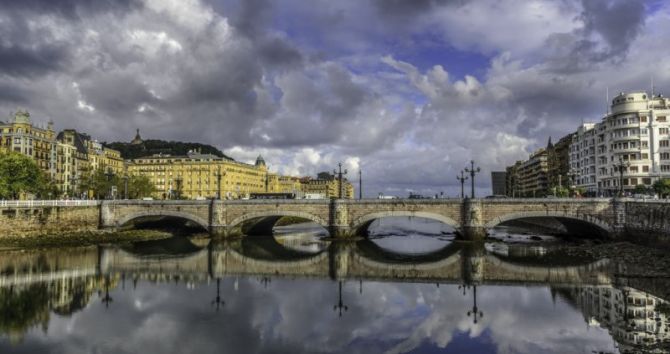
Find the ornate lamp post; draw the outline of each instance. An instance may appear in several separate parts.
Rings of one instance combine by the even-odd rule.
[[[348,173],[347,169],[342,170],[342,163],[338,163],[338,167],[339,171],[337,170],[333,170],[333,174],[337,176],[339,188],[338,194],[338,198],[341,199],[343,198],[343,185],[342,181],[343,179],[343,175],[345,175]]]
[[[212,302],[212,306],[214,306],[216,307],[216,311],[218,312],[220,307],[221,306],[225,305],[225,301],[222,300],[220,296],[220,278],[217,278],[217,290],[215,299]]]
[[[106,275],[105,278],[105,295],[103,299],[101,300],[104,304],[105,302],[105,307],[107,308],[109,307],[109,303],[113,301],[113,298],[109,296],[109,284],[110,280],[109,275]]]
[[[620,155],[617,163],[613,165],[618,169],[619,173],[619,197],[623,197],[624,195],[623,182],[623,178],[624,170],[627,170],[630,166],[630,162],[628,161],[624,161],[622,157]]]
[[[362,199],[362,169],[359,168],[359,200]]]
[[[471,198],[474,199],[475,195],[474,183],[475,175],[481,171],[479,167],[475,168],[474,163],[474,159],[469,162],[471,163],[471,167],[469,168],[465,167],[465,172],[470,173],[471,181]]]
[[[123,177],[124,183],[124,199],[128,200],[128,188],[129,176],[126,174],[125,173]]]
[[[112,187],[111,182],[114,175],[113,171],[111,169],[107,169],[109,170],[105,173],[105,175],[107,178],[107,180],[110,184],[109,190],[109,194],[108,198],[111,199],[113,199]]]
[[[219,200],[222,198],[221,185],[221,181],[222,177],[226,175],[226,174],[225,170],[222,175],[221,169],[220,165],[218,169],[218,170],[215,176],[216,176],[217,180],[217,198],[215,198]],[[266,184],[267,186],[267,181]]]
[[[477,317],[481,318],[483,317],[483,313],[482,311],[478,309],[476,301],[477,299],[477,294],[476,289],[477,291],[477,286],[473,284],[473,306],[472,310],[467,312],[467,316],[473,315],[473,323],[477,325]]]
[[[572,169],[568,172],[568,176],[570,179],[570,189],[573,190],[576,188],[576,178],[579,174],[576,169]],[[574,192],[573,195],[574,197]]]
[[[342,281],[338,282],[339,291],[338,304],[333,306],[333,310],[336,311],[340,310],[339,311],[339,317],[342,317],[342,310],[344,309],[345,312],[348,311],[348,306],[344,305],[342,298]]]
[[[176,191],[175,196],[176,194],[176,199],[181,199],[181,185],[183,180],[180,174],[175,179],[176,187]]]
[[[462,170],[460,173],[460,177],[458,176],[456,177],[457,179],[461,184],[461,199],[463,199],[465,197],[464,192],[464,183],[468,178],[469,177],[465,176],[465,171]]]
[[[262,285],[263,283],[264,289],[267,289],[269,283],[270,285],[271,281],[271,278],[266,276],[264,276],[259,279],[259,281]]]

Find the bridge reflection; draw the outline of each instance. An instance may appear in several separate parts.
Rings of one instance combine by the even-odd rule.
[[[369,240],[354,242],[331,242],[326,248],[312,252],[285,247],[274,238],[250,238],[233,241],[188,240],[184,238],[136,243],[128,246],[91,247],[70,249],[3,251],[0,262],[0,306],[29,300],[35,313],[11,315],[15,310],[6,309],[17,335],[35,326],[46,323],[50,312],[66,315],[84,309],[96,292],[105,307],[113,308],[121,296],[112,290],[125,287],[125,281],[178,282],[198,285],[216,280],[217,287],[211,302],[216,309],[233,305],[235,301],[226,304],[220,290],[221,279],[243,277],[259,279],[266,287],[275,277],[333,279],[333,294],[337,294],[337,302],[328,304],[341,316],[347,315],[348,306],[355,310],[355,301],[348,294],[343,298],[342,285],[351,282],[373,282],[456,284],[468,289],[473,301],[468,313],[474,323],[485,321],[491,312],[491,302],[478,302],[477,296],[488,292],[483,284],[549,286],[552,292],[583,312],[588,324],[606,326],[620,343],[640,344],[667,338],[665,329],[656,318],[662,318],[665,324],[667,316],[656,312],[666,303],[668,283],[648,283],[643,280],[621,279],[615,273],[617,266],[608,260],[590,260],[555,257],[527,248],[496,252],[468,243],[452,242],[439,249],[423,254],[401,254],[389,251]]]
[[[362,280],[470,284],[495,284],[608,285],[614,282],[612,266],[608,260],[561,259],[555,263],[547,256],[509,253],[505,255],[488,252],[484,247],[466,243],[452,242],[440,249],[425,254],[402,254],[391,252],[368,240],[353,242],[333,242],[321,251],[309,252],[285,247],[273,238],[248,238],[232,241],[199,240],[194,243],[184,238],[144,242],[128,246],[93,247],[68,250],[6,252],[0,259],[0,287],[96,275],[122,275],[132,278],[176,278],[195,281],[230,276],[315,277],[343,280],[349,279]]]

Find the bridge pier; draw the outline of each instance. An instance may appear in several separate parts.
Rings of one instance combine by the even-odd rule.
[[[479,241],[484,240],[487,236],[487,230],[482,219],[482,208],[481,201],[468,198],[463,200],[462,209],[462,214],[461,229],[459,233],[462,239],[469,241]]]
[[[349,224],[349,213],[347,201],[340,199],[331,199],[329,211],[329,221],[328,230],[331,238],[344,239],[351,238],[353,233]]]

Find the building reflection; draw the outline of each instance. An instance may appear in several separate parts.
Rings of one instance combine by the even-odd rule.
[[[669,325],[670,307],[668,301],[643,291],[627,286],[611,287],[582,286],[569,289],[562,289],[558,292],[581,310],[588,325],[606,329],[617,342],[622,353],[638,353],[646,348],[651,353],[656,345],[670,341],[670,330]]]
[[[547,252],[509,252],[502,254],[490,253],[482,246],[451,243],[430,253],[405,255],[390,253],[367,241],[330,244],[327,248],[301,249],[286,249],[271,240],[254,240],[250,238],[236,242],[211,243],[188,248],[188,252],[181,253],[171,250],[169,254],[145,250],[161,249],[146,244],[141,247],[115,247],[4,252],[0,258],[0,309],[3,315],[0,321],[0,331],[14,342],[19,342],[30,328],[41,328],[46,332],[52,314],[69,316],[91,304],[93,295],[98,293],[98,306],[113,307],[115,291],[125,291],[125,278],[133,279],[133,290],[139,281],[152,284],[173,283],[192,289],[216,280],[216,295],[210,304],[217,311],[226,304],[221,295],[221,284],[225,278],[234,280],[235,293],[228,297],[246,297],[254,289],[267,289],[272,279],[290,278],[321,279],[338,283],[336,288],[328,286],[333,295],[337,294],[337,302],[328,304],[340,318],[347,313],[349,307],[364,299],[362,287],[364,281],[372,283],[369,287],[373,292],[376,282],[459,285],[465,296],[472,297],[472,307],[462,312],[463,318],[470,318],[474,325],[486,326],[488,322],[483,320],[485,310],[489,319],[493,308],[489,302],[482,303],[478,296],[491,294],[487,285],[545,285],[580,310],[589,325],[605,328],[619,344],[621,352],[633,352],[670,340],[668,321],[670,306],[657,290],[642,283],[634,285],[619,282],[609,262],[594,260],[553,260]],[[343,299],[343,284],[347,281],[358,281],[359,297]],[[242,288],[237,287],[240,278],[258,280]],[[265,293],[281,291],[280,282]]]

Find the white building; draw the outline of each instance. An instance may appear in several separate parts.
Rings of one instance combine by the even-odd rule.
[[[574,179],[573,184],[586,190],[590,194],[597,194],[596,169],[596,151],[595,128],[596,124],[592,123],[585,123],[580,126],[573,137],[573,140],[570,146],[570,169]]]
[[[645,92],[621,93],[613,99],[610,113],[605,116],[599,124],[583,124],[578,130],[570,147],[570,165],[575,177],[575,183],[577,187],[585,188],[590,195],[615,195],[619,189],[620,174],[618,165],[623,161],[623,188],[630,191],[637,185],[651,186],[658,178],[670,178],[670,122],[666,119],[670,112],[670,99],[658,95],[651,98]]]

